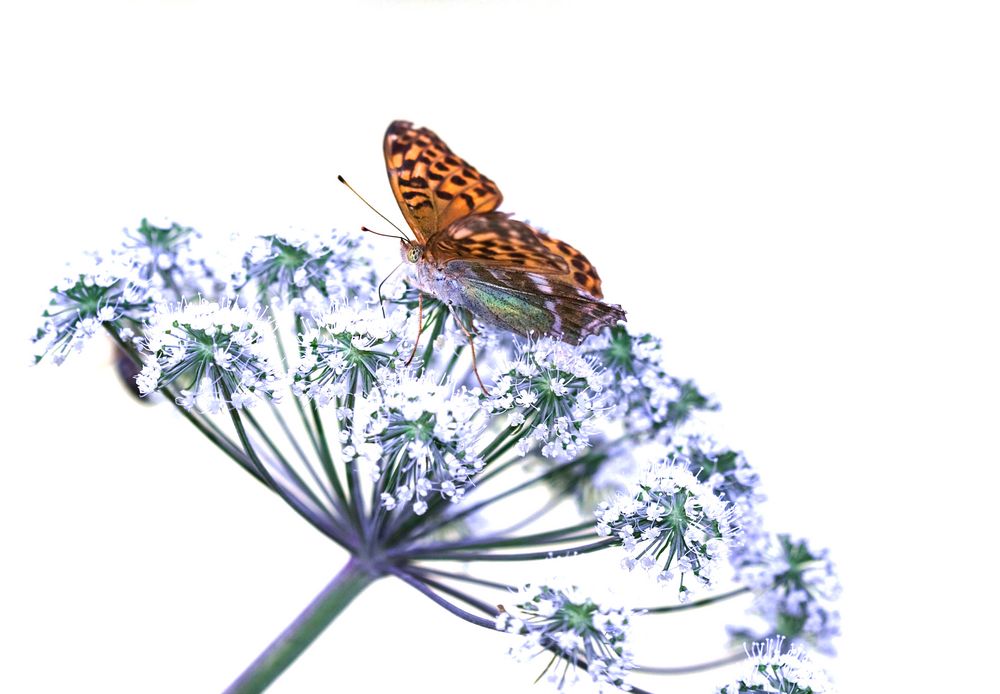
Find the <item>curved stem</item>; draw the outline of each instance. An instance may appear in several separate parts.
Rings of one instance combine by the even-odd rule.
[[[446,309],[439,309],[437,315],[428,317],[421,329],[426,329],[428,323],[434,322],[429,336],[427,344],[421,357],[421,362],[417,370],[417,375],[421,376],[426,368],[429,360],[433,352],[434,342],[438,336],[442,334],[444,330],[445,322],[450,312]]]
[[[645,608],[639,608],[647,614],[658,614],[683,611],[705,606],[741,595],[750,592],[750,588],[742,587],[722,594],[683,604]]]
[[[409,557],[418,557],[424,554],[437,554],[458,549],[483,549],[507,547],[523,547],[558,544],[574,541],[590,539],[596,536],[593,522],[588,521],[576,525],[530,535],[510,536],[493,535],[450,542],[444,542],[417,547],[410,550],[404,550]],[[590,532],[581,533],[584,529]]]
[[[554,551],[546,551],[504,554],[500,554],[465,552],[445,552],[416,556],[412,556],[423,561],[430,560],[453,561],[525,561],[551,558],[568,557],[597,551],[614,545],[620,542],[615,538],[607,538],[591,544]],[[409,554],[403,552],[393,557],[405,560],[410,558]]]
[[[316,508],[326,512],[332,521],[337,521],[333,514],[306,483],[290,463],[267,432],[250,411],[244,411],[244,415],[257,434],[271,452],[276,466],[284,476],[292,481],[296,487],[306,495]],[[305,467],[311,470],[307,460]]]
[[[552,498],[535,511],[529,514],[517,522],[493,534],[497,536],[507,536],[514,532],[526,527],[545,516],[563,502],[568,494],[572,489],[572,485],[567,485],[561,490],[553,494]],[[595,525],[594,521],[589,521],[589,525]]]
[[[265,307],[272,318],[272,332],[286,373],[289,366],[286,352],[281,335],[281,331],[278,330],[275,313],[272,307],[269,295],[265,293],[263,298]],[[316,434],[311,427],[300,399],[292,391],[291,398],[298,412],[307,435],[318,456],[322,457],[322,452]],[[301,316],[295,315],[295,326],[297,333],[303,332]],[[300,345],[300,357],[302,351]]]
[[[453,614],[475,625],[495,630],[495,623],[491,620],[476,616],[447,601],[432,590],[424,583],[405,571],[394,567],[389,567],[387,571],[420,592]]]
[[[310,399],[309,405],[316,433],[316,448],[320,457],[321,463],[333,488],[344,508],[343,515],[350,515],[347,510],[350,505],[348,501],[335,466],[333,460],[331,449],[325,431],[319,409],[314,400]]]
[[[430,502],[428,510],[424,515],[417,517],[412,515],[406,519],[398,521],[388,532],[383,533],[383,537],[387,537],[393,544],[413,530],[418,523],[425,526],[431,523],[439,523],[436,527],[440,527],[440,516],[451,504],[446,503],[440,498],[435,498]],[[494,440],[480,452],[480,457],[485,455],[510,437],[513,431],[518,430],[525,425],[516,428],[506,427],[498,433]],[[486,471],[476,478],[476,485],[480,486],[493,476],[516,463],[519,459],[513,458],[504,463],[494,466],[492,470]]]
[[[344,465],[344,472],[346,484],[346,494],[340,486],[339,477],[337,483],[340,492],[344,497],[349,519],[354,527],[359,538],[362,543],[367,543],[370,536],[366,515],[364,511],[364,504],[357,478],[357,473],[352,462],[348,461]],[[329,453],[329,448],[326,444],[326,438],[322,431],[322,422],[317,405],[314,400],[310,400],[310,406],[313,412],[314,420],[321,435],[327,455],[324,459],[330,461],[328,467],[332,479],[337,476]],[[338,427],[342,426],[349,430],[353,426],[352,415],[343,423],[338,422]],[[339,396],[334,400],[337,412],[341,411],[345,404]]]
[[[298,455],[309,475],[321,491],[324,497],[329,501],[331,509],[342,517],[346,517],[347,513],[345,509],[346,503],[342,493],[339,489],[339,482],[331,460],[320,455],[321,463],[328,475],[326,481],[321,478],[315,466],[295,439],[294,435],[290,429],[288,424],[277,406],[271,401],[271,408],[276,420]],[[339,491],[339,495],[335,497],[331,489]]]
[[[745,659],[745,653],[736,653],[714,660],[687,666],[669,667],[649,667],[640,665],[635,668],[642,673],[665,675],[674,675],[689,674],[708,670],[731,664]]]
[[[425,522],[419,531],[410,533],[409,537],[411,541],[427,535],[455,521],[478,511],[486,507],[556,475],[567,469],[580,464],[584,459],[578,458],[549,469],[521,483],[496,494],[486,499],[465,506],[458,511],[449,515],[439,517],[433,521]]]
[[[471,606],[488,615],[495,616],[499,613],[499,608],[489,604],[469,594],[447,585],[434,580],[420,572],[416,572],[413,576],[430,587],[449,595]]]
[[[224,694],[254,694],[264,691],[305,650],[357,595],[377,578],[364,566],[352,558],[325,588],[305,609],[253,662],[226,690]]]
[[[345,547],[352,546],[344,536],[335,521],[331,519],[327,510],[318,511],[310,508],[286,488],[276,482],[257,453],[247,433],[239,411],[231,406],[231,394],[223,382],[221,388],[227,404],[231,418],[245,452],[270,488],[294,510],[312,525],[339,544]]]
[[[415,564],[411,564],[411,568],[422,575],[426,574],[439,576],[450,579],[469,583],[499,590],[508,591],[513,591],[517,589],[517,586],[478,578],[470,575],[451,572]]]

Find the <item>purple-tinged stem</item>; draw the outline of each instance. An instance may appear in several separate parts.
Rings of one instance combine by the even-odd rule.
[[[255,694],[263,691],[280,676],[343,610],[356,596],[377,578],[365,565],[352,558],[323,590],[303,611],[250,665],[226,690],[224,694]]]

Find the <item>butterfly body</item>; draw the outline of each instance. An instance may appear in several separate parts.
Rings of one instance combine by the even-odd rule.
[[[450,276],[445,269],[439,266],[431,260],[423,258],[423,249],[417,244],[403,242],[401,250],[402,257],[415,266],[411,277],[416,287],[421,291],[431,295],[451,306],[463,306],[464,302],[461,284],[458,278]]]
[[[413,278],[416,287],[453,307],[467,310],[482,322],[526,336],[551,336],[574,343],[624,319],[625,314],[620,306],[603,303],[599,277],[593,267],[578,250],[496,210],[503,198],[495,184],[454,153],[431,131],[400,120],[391,123],[385,137],[385,154],[390,183],[403,214],[418,240],[402,242],[402,257],[414,266]]]

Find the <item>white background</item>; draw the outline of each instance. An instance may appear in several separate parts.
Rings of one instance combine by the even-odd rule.
[[[0,691],[213,692],[220,691],[332,576],[345,557],[186,428],[168,409],[135,406],[114,382],[102,344],[60,369],[27,369],[29,336],[63,263],[83,250],[116,244],[121,227],[170,218],[211,233],[346,228],[378,221],[335,183],[340,172],[398,220],[381,162],[381,135],[394,117],[428,125],[502,187],[506,208],[582,248],[600,269],[608,298],[626,306],[632,323],[665,336],[673,372],[693,377],[723,402],[723,438],[744,450],[765,479],[769,522],[831,548],[845,586],[840,656],[827,664],[845,692],[970,689],[996,679],[986,666],[996,625],[991,504],[997,481],[997,213],[1000,172],[997,17],[987,3],[872,2],[552,3],[369,2],[341,3],[40,2],[1,10],[0,223],[6,241],[4,356],[7,377],[0,510]],[[276,692],[527,690],[538,668],[508,663],[501,637],[459,622],[403,586],[384,581],[360,597],[272,690]],[[722,675],[649,683],[655,691],[706,692]],[[674,665],[679,631],[666,623],[659,662]],[[696,641],[694,652],[714,657],[719,643]]]

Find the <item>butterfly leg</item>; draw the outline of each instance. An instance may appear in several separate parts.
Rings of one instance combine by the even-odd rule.
[[[410,365],[414,358],[418,347],[420,338],[422,334],[424,325],[423,322],[423,293],[418,293],[418,333],[413,348],[409,357],[405,363],[406,367]]]
[[[484,395],[489,396],[489,393],[482,380],[478,371],[477,364],[476,352],[473,339],[473,333],[466,327],[461,319],[455,314],[453,314],[456,322],[468,339],[471,352],[473,371]]]

